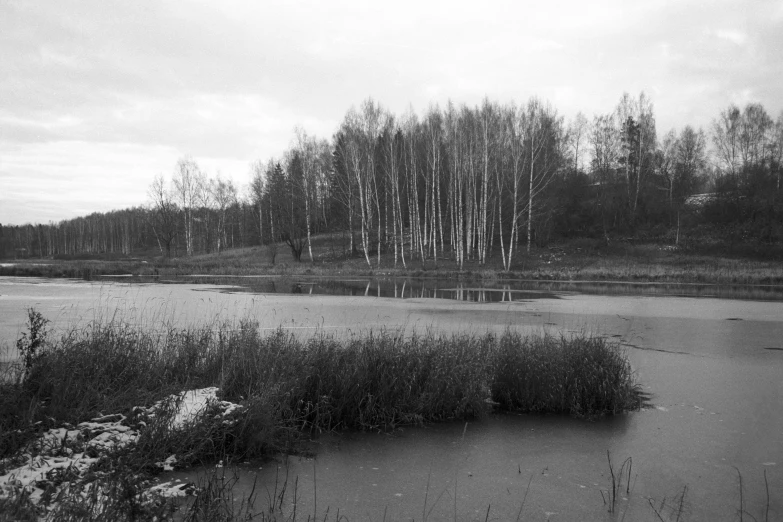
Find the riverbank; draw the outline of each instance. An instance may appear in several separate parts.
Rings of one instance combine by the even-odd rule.
[[[589,418],[637,409],[642,399],[623,351],[602,338],[505,335],[405,336],[373,331],[343,341],[322,335],[303,342],[283,331],[262,335],[252,322],[152,334],[124,324],[95,325],[50,341],[42,318],[31,311],[29,329],[19,343],[23,357],[15,375],[2,381],[0,460],[0,510],[19,520],[57,509],[61,515],[108,509],[98,498],[124,498],[108,507],[126,519],[133,508],[146,515],[171,506],[170,502],[145,486],[163,468],[235,462],[303,451],[302,436],[314,432],[353,430],[388,430],[405,425],[481,417],[495,411],[557,413]],[[185,391],[205,397],[197,414],[182,420],[182,403],[195,403]],[[52,469],[39,477],[26,468],[40,469],[45,462]],[[81,504],[82,492],[92,491]]]
[[[326,242],[315,242],[313,262],[305,254],[301,262],[295,262],[284,245],[243,248],[225,251],[219,254],[207,254],[169,259],[157,257],[129,257],[122,259],[31,259],[0,262],[0,276],[62,277],[86,279],[109,275],[177,277],[195,274],[218,275],[283,275],[433,277],[474,281],[530,280],[689,283],[733,285],[783,285],[783,264],[773,251],[738,249],[731,255],[718,252],[692,251],[654,244],[635,245],[621,242],[609,246],[587,241],[574,241],[559,246],[546,248],[534,247],[528,255],[525,251],[515,254],[515,261],[508,272],[503,269],[498,251],[483,265],[474,260],[467,260],[460,268],[449,255],[430,256],[423,261],[407,257],[404,264],[390,253],[382,253],[379,264],[377,256],[371,256],[371,267],[361,254],[350,255]]]

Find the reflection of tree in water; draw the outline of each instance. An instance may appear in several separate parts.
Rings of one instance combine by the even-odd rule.
[[[737,285],[600,282],[549,281],[543,282],[527,281],[495,283],[485,283],[456,282],[446,280],[382,279],[362,278],[341,280],[335,279],[301,278],[297,281],[287,277],[250,279],[221,276],[220,277],[174,278],[171,282],[184,281],[195,283],[228,285],[232,287],[231,292],[239,291],[260,293],[307,294],[384,297],[401,299],[434,298],[482,303],[515,302],[542,299],[560,299],[563,293],[573,293],[593,295],[633,295],[709,297],[733,299],[770,300],[783,300],[783,291],[779,285]]]
[[[497,288],[472,286],[464,283],[454,283],[447,281],[419,281],[406,279],[400,280],[396,279],[380,280],[366,279],[368,280],[342,281],[338,280],[324,281],[319,282],[315,293],[322,293],[339,295],[388,297],[402,299],[426,298],[447,299],[471,302],[509,302],[523,300],[546,298],[557,298],[557,296],[548,291],[527,290],[515,288],[513,284],[503,284]]]

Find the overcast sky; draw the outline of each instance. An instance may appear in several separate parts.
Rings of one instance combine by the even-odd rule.
[[[499,102],[523,102],[533,95],[550,101],[567,120],[581,110],[589,117],[612,110],[624,91],[637,95],[643,89],[654,101],[659,137],[671,128],[688,124],[705,127],[730,103],[761,102],[775,119],[783,107],[783,1],[692,0],[500,2],[338,2],[256,1],[252,2],[128,1],[0,1],[0,224],[46,222],[146,203],[146,190],[157,173],[170,177],[178,158],[191,154],[210,177],[219,173],[245,186],[251,162],[280,156],[290,143],[296,124],[319,137],[330,138],[348,109],[370,96],[398,115],[412,106],[419,115],[432,103],[479,104],[484,96]]]

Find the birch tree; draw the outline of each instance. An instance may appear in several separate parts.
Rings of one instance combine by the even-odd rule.
[[[425,200],[425,220],[427,233],[425,233],[426,242],[437,266],[437,244],[439,238],[441,245],[441,252],[443,252],[443,225],[440,188],[441,156],[441,150],[443,142],[443,133],[442,116],[437,106],[431,106],[423,123],[425,138],[425,146],[427,161],[427,175],[425,185],[427,194]]]
[[[632,98],[625,92],[616,110],[617,116],[622,128],[621,138],[622,162],[624,167],[627,199],[627,208],[630,226],[635,225],[640,195],[645,184],[653,169],[653,157],[657,144],[653,104],[643,91],[636,100]]]
[[[560,141],[562,137],[562,121],[551,106],[543,103],[537,99],[532,99],[528,104],[524,113],[524,127],[529,147],[529,180],[527,211],[528,215],[527,226],[527,252],[530,252],[532,237],[532,226],[534,214],[534,205],[552,181],[561,166]]]
[[[318,155],[317,146],[315,138],[309,136],[300,126],[295,129],[295,147],[300,157],[302,174],[300,182],[301,182],[302,197],[305,209],[306,237],[308,251],[311,263],[314,261],[312,249],[311,234],[311,212],[312,206],[311,199],[315,193],[318,174]]]
[[[382,127],[383,110],[371,97],[362,103],[361,110],[362,140],[365,171],[362,177],[364,182],[364,198],[366,209],[368,245],[369,250],[369,238],[374,215],[377,223],[377,265],[380,266],[382,247],[382,215],[380,207],[379,171],[376,154],[376,150]]]
[[[495,174],[497,189],[498,227],[501,250],[501,257],[505,272],[510,270],[520,215],[519,209],[520,203],[520,191],[524,169],[525,135],[524,121],[520,117],[519,111],[514,105],[501,109],[502,126],[501,131],[501,145],[503,154],[502,169],[496,169]],[[504,235],[504,229],[508,225],[508,248],[506,251],[506,243]],[[511,208],[504,211],[503,202],[509,199]],[[504,220],[504,215],[508,213],[510,209],[510,217]]]
[[[479,195],[478,224],[478,255],[480,264],[485,264],[490,247],[493,224],[491,220],[490,207],[494,202],[490,195],[490,180],[498,166],[496,161],[498,134],[499,111],[497,105],[492,104],[485,98],[480,111],[479,120],[479,150],[481,155],[480,166],[481,177]]]
[[[352,108],[346,115],[341,128],[341,132],[344,137],[341,154],[345,160],[345,164],[348,175],[351,179],[351,184],[355,187],[360,210],[360,223],[362,250],[368,266],[372,266],[369,256],[370,246],[370,231],[373,217],[371,196],[372,184],[369,178],[369,166],[366,158],[368,147],[362,116]]]
[[[419,159],[418,145],[420,140],[420,130],[417,117],[410,106],[404,117],[402,124],[404,139],[404,167],[403,171],[405,176],[404,183],[407,195],[408,219],[410,228],[411,244],[411,250],[417,252],[422,265],[425,259],[424,242],[423,238],[424,232],[421,214],[418,180],[422,162]]]
[[[669,202],[670,211],[674,209],[674,187],[676,182],[677,172],[676,168],[677,162],[679,141],[676,130],[672,129],[663,137],[660,147],[661,157],[659,167],[659,171],[666,184],[667,193]]]
[[[227,212],[230,206],[235,204],[237,200],[237,191],[231,180],[224,180],[219,175],[214,179],[210,179],[208,185],[208,193],[211,206],[217,215],[216,224],[216,250],[219,255],[226,242],[226,230]]]
[[[354,232],[354,219],[357,194],[354,179],[350,169],[350,162],[353,146],[349,141],[348,130],[344,122],[339,131],[334,136],[334,148],[329,179],[329,187],[330,193],[338,208],[345,212],[343,227],[347,225],[349,236],[349,255],[354,255],[356,251]]]
[[[393,114],[387,113],[384,118],[382,143],[383,143],[384,170],[386,178],[386,185],[390,193],[392,216],[392,237],[394,261],[395,268],[399,259],[404,267],[406,266],[404,240],[404,223],[400,193],[400,185],[401,181],[400,174],[402,159],[403,136],[397,126]]]
[[[264,198],[265,186],[264,175],[265,167],[261,160],[254,162],[251,166],[251,178],[249,186],[250,198],[251,202],[256,213],[255,220],[259,235],[259,245],[264,245]]]
[[[194,213],[196,212],[198,204],[202,198],[205,177],[194,160],[190,157],[186,157],[179,160],[172,181],[174,189],[179,205],[183,212],[183,216],[186,252],[188,256],[193,255],[194,247]]]

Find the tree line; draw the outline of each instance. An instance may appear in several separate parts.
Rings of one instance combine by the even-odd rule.
[[[613,111],[589,119],[581,113],[568,122],[549,104],[535,97],[522,104],[501,104],[485,99],[479,106],[433,105],[421,116],[411,110],[396,116],[370,98],[347,112],[331,140],[320,139],[297,127],[289,149],[281,157],[253,163],[248,184],[240,189],[219,176],[209,177],[190,156],[180,159],[169,179],[159,176],[150,184],[146,206],[46,224],[0,227],[0,255],[54,256],[105,253],[129,254],[154,249],[164,256],[192,255],[242,246],[287,243],[295,259],[313,258],[312,239],[316,234],[341,232],[347,253],[362,256],[369,266],[381,264],[381,253],[389,253],[395,265],[426,259],[452,258],[460,267],[468,260],[483,264],[494,254],[508,271],[520,252],[558,238],[591,237],[608,242],[617,236],[678,242],[686,232],[778,244],[783,238],[783,203],[781,189],[783,154],[783,113],[774,121],[760,103],[729,107],[721,112],[706,131],[687,125],[658,137],[653,103],[643,92],[637,96],[624,94]]]

